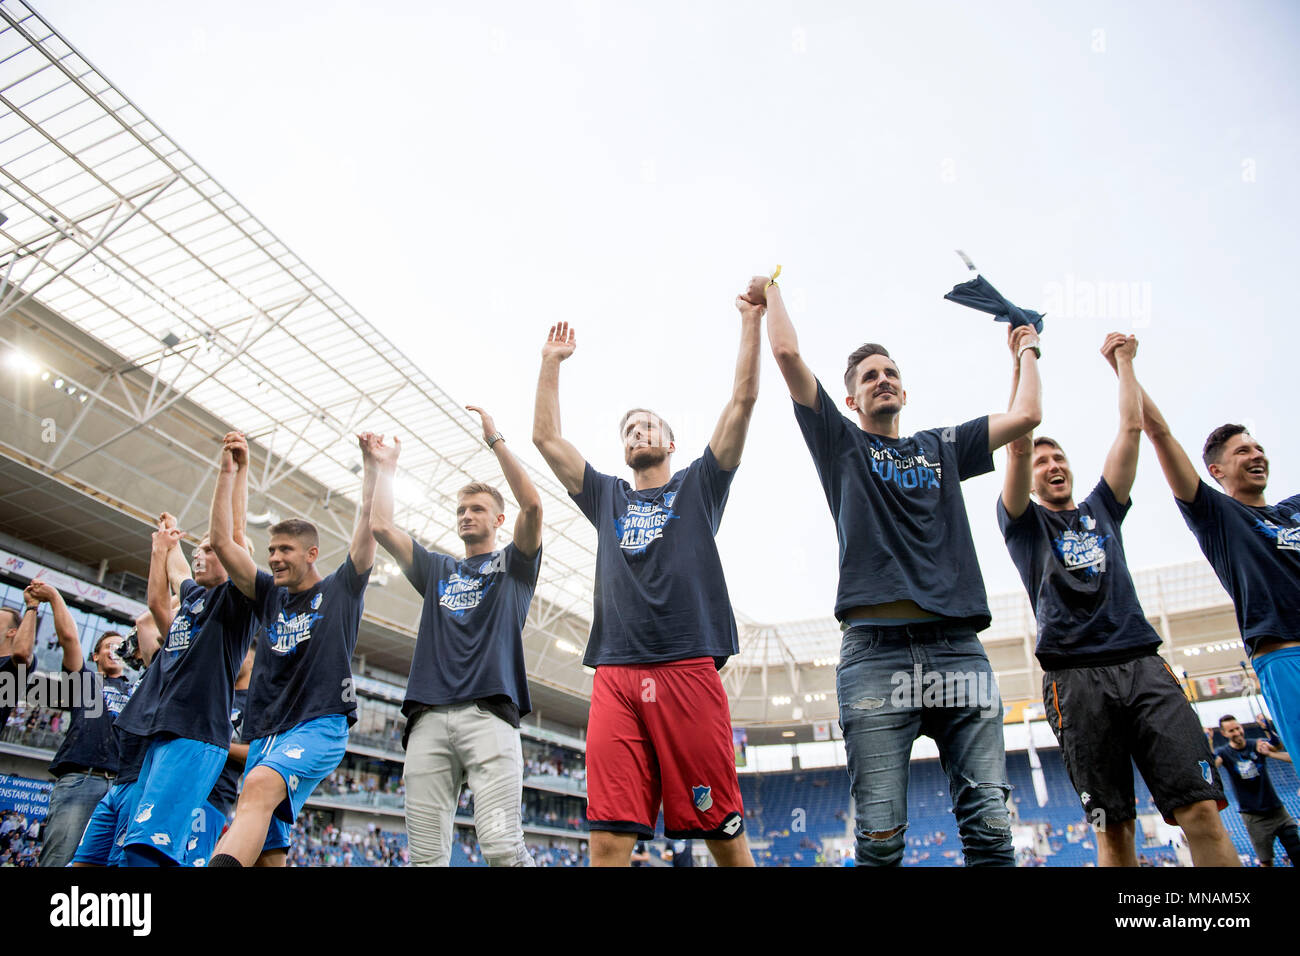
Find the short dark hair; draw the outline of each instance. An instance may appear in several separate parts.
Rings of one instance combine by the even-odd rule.
[[[319,547],[319,536],[316,528],[312,523],[300,518],[289,518],[272,525],[269,531],[269,536],[284,535],[296,537],[303,541],[308,547]]]
[[[1244,425],[1228,423],[1218,427],[1211,432],[1205,443],[1202,454],[1203,461],[1208,471],[1210,464],[1219,462],[1224,447],[1230,439],[1248,431]]]
[[[1048,445],[1064,453],[1063,449],[1057,441],[1047,436],[1039,436],[1034,439],[1032,447],[1035,452],[1039,445]]]
[[[847,361],[847,365],[844,377],[845,386],[849,394],[853,393],[855,384],[854,377],[857,366],[864,359],[874,355],[880,355],[893,361],[888,351],[884,346],[874,343],[865,343],[850,354]]]
[[[492,497],[500,513],[504,514],[504,498],[498,489],[484,482],[473,482],[459,489],[457,499],[476,494],[486,494]]]
[[[9,613],[13,621],[11,627],[16,628],[20,626],[23,614],[15,608],[8,605],[0,605],[0,611]]]
[[[98,654],[104,641],[112,637],[122,637],[121,632],[111,631],[105,631],[95,642],[92,652],[92,656]]]
[[[1230,714],[1226,714],[1220,717],[1219,722],[1221,728],[1226,722],[1231,721],[1237,721],[1236,717]]]
[[[643,412],[654,417],[659,423],[663,431],[667,432],[668,441],[676,441],[672,428],[664,419],[651,409],[645,408],[633,408],[624,413],[621,419],[619,428],[620,438],[622,438],[628,419],[633,415],[639,412]]]

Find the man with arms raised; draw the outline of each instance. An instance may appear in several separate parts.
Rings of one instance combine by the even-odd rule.
[[[593,623],[583,663],[596,669],[588,729],[588,812],[593,866],[628,866],[637,839],[652,839],[662,799],[666,835],[671,839],[704,838],[719,865],[754,865],[743,830],[743,813],[734,762],[729,706],[717,669],[738,651],[736,627],[714,539],[743,447],[758,389],[760,329],[763,309],[750,294],[735,299],[741,315],[741,344],[731,397],[702,456],[675,474],[669,465],[675,445],[671,428],[646,408],[625,413],[619,431],[634,484],[597,472],[561,434],[558,389],[560,363],[576,350],[576,334],[564,323],[552,327],[544,348],[535,409],[534,441],[555,474],[598,531]]]
[[[1011,556],[1024,582],[1038,622],[1036,654],[1042,667],[1046,716],[1059,741],[1067,771],[1098,837],[1098,861],[1100,866],[1137,866],[1132,765],[1136,763],[1166,821],[1183,829],[1196,866],[1236,866],[1240,863],[1218,813],[1227,802],[1211,766],[1213,756],[1197,715],[1157,650],[1161,640],[1142,610],[1126,562],[1120,525],[1131,506],[1130,492],[1136,475],[1141,433],[1141,391],[1133,369],[1137,338],[1112,332],[1101,350],[1119,378],[1120,428],[1095,489],[1076,506],[1073,496],[1073,475],[1063,449],[1051,438],[1026,436],[1009,442],[1007,474],[996,512]]]
[[[375,475],[371,470],[363,479],[361,504],[348,554],[337,570],[323,578],[315,567],[320,548],[316,528],[303,519],[288,519],[270,527],[269,563],[273,573],[262,572],[233,535],[232,503],[237,471],[248,468],[248,447],[241,433],[228,433],[214,501],[210,532],[214,549],[236,587],[255,602],[257,617],[264,629],[259,636],[242,737],[249,742],[247,767],[233,822],[218,843],[208,866],[284,866],[293,821],[318,783],[338,766],[345,753],[349,727],[357,719],[351,665],[363,609],[363,596],[376,551],[369,525]],[[363,448],[369,436],[357,436]]]
[[[1281,842],[1293,867],[1300,864],[1300,830],[1279,798],[1268,776],[1268,758],[1292,762],[1290,754],[1276,748],[1280,742],[1274,734],[1250,743],[1240,722],[1233,715],[1224,715],[1219,721],[1220,730],[1228,744],[1215,750],[1216,764],[1223,768],[1232,784],[1238,803],[1238,808],[1261,866],[1272,867],[1274,863],[1273,842],[1275,838]]]
[[[1016,328],[1010,339],[1022,377],[1011,412],[979,417],[956,427],[900,436],[899,418],[906,400],[899,369],[882,345],[865,344],[848,356],[845,404],[857,420],[847,420],[800,355],[796,334],[777,285],[767,290],[769,339],[838,528],[840,573],[835,613],[844,631],[836,689],[856,815],[857,865],[898,865],[904,855],[909,761],[913,742],[922,732],[935,740],[948,776],[967,865],[1014,865],[1000,695],[978,634],[991,620],[959,481],[992,471],[992,450],[1031,431],[1041,419],[1036,338],[1031,327]],[[919,685],[936,686],[944,688],[942,705]]]
[[[1226,493],[1217,492],[1197,477],[1194,466],[1150,397],[1142,392],[1143,428],[1154,447],[1182,515],[1234,604],[1239,629],[1283,744],[1290,752],[1300,745],[1300,494],[1269,506],[1265,494],[1269,476],[1269,461],[1262,446],[1241,424],[1227,424],[1215,429],[1205,441],[1202,457],[1207,470]]]
[[[542,509],[540,496],[486,411],[471,406],[481,417],[484,440],[495,455],[520,509],[511,542],[499,550],[495,538],[505,519],[503,497],[494,487],[477,481],[459,489],[456,514],[458,533],[465,546],[465,558],[428,551],[394,523],[393,485],[401,442],[386,447],[380,437],[363,446],[366,472],[376,471],[371,527],[375,539],[393,556],[424,601],[403,711],[406,716],[405,808],[412,866],[449,866],[457,801],[466,778],[475,796],[475,830],[485,858],[491,866],[534,866],[525,844],[521,821],[523,766],[519,719],[531,711],[521,638],[541,562]]]

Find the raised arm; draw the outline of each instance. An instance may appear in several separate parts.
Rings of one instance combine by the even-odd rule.
[[[1136,337],[1111,332],[1102,348],[1102,353],[1116,373],[1119,381],[1119,431],[1104,463],[1103,476],[1118,502],[1122,505],[1128,502],[1136,475],[1142,428],[1142,413],[1141,388],[1137,381],[1133,365],[1138,345]]]
[[[169,633],[173,617],[170,582],[168,571],[172,552],[179,550],[180,530],[173,527],[168,528],[161,519],[157,530],[153,533],[147,587],[147,606],[155,624],[161,634]]]
[[[394,486],[397,461],[401,451],[400,441],[394,436],[392,446],[384,444],[383,437],[368,433],[359,437],[367,479],[373,472],[373,498],[370,513],[370,529],[373,537],[396,561],[404,573],[409,573],[413,562],[412,538],[394,523]]]
[[[770,346],[791,396],[796,403],[820,412],[816,377],[800,355],[797,337],[779,287],[773,282],[764,292],[767,309],[767,333]]]
[[[761,325],[765,307],[757,294],[768,280],[764,277],[754,277],[746,293],[736,297],[735,304],[741,316],[741,338],[733,385],[733,392],[718,421],[710,441],[710,447],[722,470],[731,470],[737,467],[740,461],[758,392],[759,381]]]
[[[373,568],[377,547],[376,540],[371,531],[371,522],[377,474],[373,468],[363,471],[362,499],[358,512],[350,545],[349,553],[353,566],[358,574],[365,574]],[[363,443],[364,435],[357,435],[359,443]]]
[[[1029,435],[1041,422],[1042,414],[1037,349],[1039,344],[1037,334],[1031,326],[1022,326],[1012,331],[1010,340],[1016,359],[1016,369],[1019,377],[1014,400],[1008,412],[992,414],[988,418],[989,444],[990,452],[1017,438]]]
[[[1019,518],[1029,506],[1032,483],[1032,460],[1033,446],[1031,433],[1013,439],[1006,444],[1007,458],[1007,467],[1001,499],[1004,508],[1012,519]],[[1015,408],[1021,381],[1020,362],[1017,351],[1022,339],[1009,332],[1008,341],[1013,357],[1013,382],[1009,408]]]
[[[234,534],[234,495],[237,482],[236,473],[240,467],[247,468],[248,452],[243,435],[232,431],[224,437],[216,487],[213,498],[209,531],[210,542],[231,581],[246,597],[255,598],[257,565],[244,545],[236,540]]]
[[[80,671],[84,663],[84,659],[75,622],[59,591],[51,585],[39,579],[34,579],[24,591],[25,601],[30,604],[34,601],[49,603],[52,609],[56,636],[63,653],[63,666],[65,670],[75,673]]]
[[[1262,755],[1287,762],[1293,762],[1290,754],[1286,751],[1275,748],[1266,740],[1261,739],[1257,743],[1256,748],[1258,753]]]
[[[562,361],[572,355],[576,348],[576,332],[563,322],[551,327],[542,351],[542,362],[536,397],[532,440],[555,475],[570,494],[579,494],[582,490],[586,465],[584,456],[569,442],[562,437],[560,422],[559,391],[559,368]]]
[[[147,611],[135,619],[138,652],[139,656],[146,666],[150,664],[154,656],[161,646],[161,633],[152,612]]]
[[[1193,464],[1183,448],[1173,436],[1165,419],[1144,388],[1140,388],[1140,395],[1143,431],[1154,446],[1158,459],[1167,481],[1176,498],[1189,504],[1194,500],[1200,481]]]
[[[22,615],[12,644],[7,655],[15,658],[30,668],[35,665],[35,647],[39,602],[24,592],[24,602]]]
[[[523,466],[508,448],[506,440],[498,431],[493,418],[482,408],[475,406],[467,406],[468,410],[475,412],[480,416],[484,439],[495,454],[504,476],[520,508],[514,527],[513,542],[521,554],[530,558],[536,555],[541,546],[542,526],[542,509],[541,498]]]
[[[185,580],[192,578],[192,570],[179,544],[179,540],[183,535],[183,531],[177,538],[177,547],[169,551],[166,566],[166,572],[167,584],[172,595],[179,597],[181,585]],[[160,529],[176,529],[176,518],[169,513],[163,512],[159,517]]]

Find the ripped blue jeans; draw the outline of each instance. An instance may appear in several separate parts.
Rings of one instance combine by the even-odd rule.
[[[854,626],[844,634],[837,674],[837,692],[855,815],[856,859],[859,866],[899,866],[905,851],[909,765],[913,742],[922,733],[935,739],[950,790],[967,866],[1014,866],[1014,852],[1006,799],[1011,789],[1007,778],[1001,700],[989,661],[973,628],[957,622],[940,621],[896,626]]]

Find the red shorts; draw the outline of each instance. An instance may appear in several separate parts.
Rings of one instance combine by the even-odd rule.
[[[606,665],[596,668],[588,727],[587,752],[589,829],[634,833],[646,838],[653,837],[662,800],[666,836],[670,838],[731,839],[743,832],[743,811],[736,771],[728,701],[712,657],[642,665]]]

